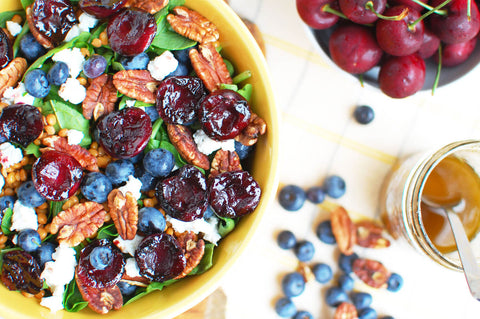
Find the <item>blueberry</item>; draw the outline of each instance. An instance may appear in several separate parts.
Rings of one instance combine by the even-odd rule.
[[[18,233],[17,242],[20,247],[27,252],[33,252],[37,250],[40,246],[41,242],[41,239],[39,234],[36,230],[32,229],[24,229]]]
[[[280,248],[285,249],[290,249],[294,247],[296,243],[296,237],[291,231],[285,230],[279,233],[277,237],[277,242]]]
[[[104,56],[96,54],[93,54],[89,59],[84,62],[83,67],[83,73],[89,78],[96,78],[103,74],[105,71],[107,66],[107,62]]]
[[[209,205],[205,211],[203,215],[203,217],[206,221],[207,220],[213,216],[214,216],[215,213],[214,212],[211,206]]]
[[[387,284],[387,290],[394,292],[396,292],[400,290],[403,285],[403,279],[400,275],[396,273],[392,273],[388,279]]]
[[[342,253],[341,253],[339,257],[338,262],[339,268],[347,274],[351,273],[352,271],[353,262],[357,259],[358,259],[358,255],[355,253],[354,253],[350,255],[346,255]]]
[[[352,290],[353,290],[354,285],[354,281],[353,278],[348,275],[344,273],[340,275],[338,279],[338,283],[339,287],[343,289],[344,291],[348,292]]]
[[[157,179],[148,172],[142,167],[138,166],[135,170],[135,177],[140,180],[142,184],[141,191],[146,192],[147,192],[154,189],[157,181]]]
[[[315,249],[313,245],[310,241],[305,240],[297,242],[297,243],[294,248],[294,252],[299,261],[305,262],[309,261],[313,258],[315,251]]]
[[[47,52],[45,48],[37,41],[33,35],[29,32],[22,37],[19,43],[19,48],[22,54],[28,61],[32,62]]]
[[[105,175],[109,178],[114,185],[118,185],[128,180],[129,176],[134,175],[135,169],[134,164],[130,161],[126,159],[121,159],[116,161],[115,161],[108,164],[105,171]]]
[[[323,188],[322,187],[314,186],[307,189],[306,194],[306,199],[315,204],[319,204],[323,202],[325,198],[325,192]]]
[[[280,190],[279,195],[279,202],[281,206],[285,209],[289,211],[297,211],[302,208],[306,199],[306,195],[305,191],[301,188],[295,185],[287,185]]]
[[[44,98],[49,94],[50,90],[50,84],[47,78],[47,74],[43,70],[39,69],[35,69],[30,71],[25,75],[24,82],[26,91],[31,95],[37,98]]]
[[[276,303],[275,304],[275,310],[277,314],[281,317],[285,318],[294,316],[296,313],[296,307],[291,299],[286,297],[281,297],[283,298],[278,299]]]
[[[89,172],[83,180],[80,188],[81,192],[86,199],[99,203],[107,201],[108,194],[112,191],[113,186],[111,180],[103,174],[99,172]]]
[[[93,249],[90,253],[89,258],[90,263],[95,269],[99,270],[103,270],[107,268],[109,266],[113,259],[113,253],[110,247],[102,246],[98,246]]]
[[[166,176],[171,172],[175,165],[174,155],[169,151],[165,149],[161,148],[156,148],[158,149],[153,149],[146,153],[143,161],[143,165],[146,171],[148,171],[152,176],[157,177],[162,177]]]
[[[352,302],[358,311],[359,310],[369,307],[372,303],[372,295],[368,293],[362,292],[355,292],[351,294],[351,298]]]
[[[361,124],[368,124],[373,121],[373,120],[375,116],[374,111],[370,106],[366,105],[362,105],[356,107],[353,114],[356,121]]]
[[[126,70],[143,70],[147,69],[148,64],[150,61],[150,59],[147,53],[141,53],[141,54],[131,57],[127,57],[125,56],[120,58],[120,62]]]
[[[67,79],[69,75],[69,69],[67,64],[63,62],[59,61],[60,62],[57,62],[52,66],[48,72],[47,77],[48,80],[51,84],[59,86],[66,82]]]
[[[298,311],[292,319],[313,319],[313,316],[307,311]]]
[[[336,243],[336,239],[335,238],[332,229],[331,222],[330,220],[326,220],[320,223],[319,223],[316,229],[316,234],[319,239],[324,243],[332,245]]]
[[[21,186],[17,189],[17,193],[18,199],[22,205],[29,207],[37,207],[43,204],[46,200],[35,188],[33,182],[34,181],[27,181],[20,185]]]
[[[346,292],[342,289],[340,287],[334,286],[327,289],[325,297],[326,303],[330,306],[335,307],[342,303],[348,301],[348,296]]]
[[[346,190],[346,185],[344,179],[337,175],[331,175],[326,178],[324,182],[323,187],[327,195],[333,198],[337,199],[341,197],[345,194]]]
[[[164,231],[166,227],[166,221],[162,213],[157,209],[153,207],[144,207],[139,210],[138,215],[138,230],[146,235],[149,235],[155,233],[160,233]]]
[[[373,309],[369,307],[368,307],[358,311],[358,319],[377,319],[377,312]]]
[[[177,68],[174,71],[167,75],[167,77],[174,76],[185,76],[189,75],[191,70],[188,65],[179,61]]]
[[[143,161],[144,153],[142,152],[141,152],[133,157],[127,159],[134,164],[137,164],[142,162]]]
[[[241,160],[243,160],[249,156],[254,147],[255,146],[247,146],[237,141],[236,140],[234,144],[235,146],[235,151]]]
[[[13,208],[15,201],[15,197],[7,195],[5,196],[0,197],[0,211],[2,212],[7,208],[9,208],[13,210]]]
[[[281,285],[282,285],[282,290],[286,297],[294,297],[298,296],[302,294],[305,288],[305,281],[303,277],[300,273],[296,272],[295,272],[287,274],[283,277]]]
[[[136,286],[135,285],[131,285],[128,283],[124,281],[119,281],[117,284],[123,296],[129,296],[133,294],[136,290]]]
[[[41,269],[42,268],[43,269],[46,262],[52,261],[53,259],[52,255],[53,255],[57,246],[54,243],[45,241],[46,242],[42,242],[38,248],[34,253],[34,257],[35,257]]]
[[[159,114],[155,106],[149,106],[144,108],[145,110],[145,111],[150,118],[151,121],[154,122],[159,118]]]
[[[333,275],[332,269],[331,268],[328,264],[322,263],[316,263],[318,264],[314,264],[311,268],[317,282],[324,284],[328,282],[332,279]]]
[[[189,51],[193,48],[191,47],[188,48],[180,50],[173,50],[171,51],[175,58],[177,60],[180,62],[190,62]]]

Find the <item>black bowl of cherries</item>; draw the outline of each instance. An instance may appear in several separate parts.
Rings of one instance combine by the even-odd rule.
[[[434,90],[438,87],[455,81],[476,67],[480,60],[480,48],[475,48],[480,28],[480,14],[475,0],[408,0],[354,0],[296,0],[297,12],[320,48],[340,69],[358,77],[362,83],[367,83],[378,88],[385,94],[393,98],[402,98],[410,96],[421,90]]]

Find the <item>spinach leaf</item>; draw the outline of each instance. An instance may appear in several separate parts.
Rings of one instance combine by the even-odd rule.
[[[63,209],[62,207],[66,200],[62,200],[64,201],[49,201],[50,210],[49,211],[49,219],[52,217],[57,216]]]
[[[211,243],[206,243],[205,246],[204,250],[204,254],[200,262],[188,275],[197,275],[201,274],[205,272],[213,266],[213,256],[215,245]]]
[[[118,233],[114,224],[110,224],[100,228],[97,233],[97,238],[100,239],[112,239],[118,236]]]
[[[244,87],[238,90],[237,93],[238,93],[244,97],[247,101],[251,101],[250,100],[253,88],[251,84],[247,83]]]
[[[13,16],[17,14],[21,16],[25,21],[25,11],[23,10],[18,10],[16,11],[11,11],[1,12],[0,15],[0,27],[5,28],[6,26],[6,22],[11,20]]]
[[[1,226],[1,227],[3,234],[8,235],[12,233],[10,230],[11,225],[12,223],[11,219],[12,219],[13,212],[11,208],[6,208],[3,212],[4,215],[2,219]]]
[[[219,218],[218,231],[220,235],[222,238],[226,236],[228,234],[235,228],[236,222],[235,220],[230,218],[224,217],[217,217]]]
[[[67,286],[64,295],[63,303],[66,310],[70,312],[77,312],[85,308],[88,304],[88,302],[84,300],[83,299],[74,279]]]
[[[24,10],[29,6],[32,4],[33,4],[34,0],[21,0],[21,3],[24,9]]]
[[[12,48],[14,57],[18,57],[17,56],[20,46],[20,41],[23,37],[23,36],[29,32],[29,27],[27,22],[25,22],[20,33],[16,36],[14,43]]]
[[[135,295],[134,295],[129,299],[125,298],[124,301],[124,305],[128,304],[135,301],[148,294],[156,290],[161,290],[165,287],[179,280],[172,279],[164,282],[154,282],[150,283],[147,287],[143,288],[137,288]]]
[[[79,106],[74,105],[65,101],[60,101],[61,97],[57,100],[52,99],[49,101],[57,118],[58,123],[61,128],[74,129],[82,132],[84,136],[80,144],[82,146],[86,146],[90,145],[92,141],[89,130],[90,126],[89,120],[85,119]]]
[[[32,154],[37,158],[41,156],[40,148],[39,146],[34,144],[35,143],[30,143],[25,149],[26,154]]]

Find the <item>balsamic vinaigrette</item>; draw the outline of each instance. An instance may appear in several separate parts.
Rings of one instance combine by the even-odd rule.
[[[480,224],[480,178],[468,163],[453,156],[449,156],[444,159],[433,169],[425,183],[422,195],[440,204],[443,203],[447,204],[456,202],[463,198],[465,202],[465,208],[457,213],[458,214],[464,226],[467,236],[471,241],[478,232]],[[449,223],[445,215],[438,214],[430,210],[427,206],[422,203],[421,208],[422,221],[427,234],[431,241],[441,253],[449,253],[455,251],[456,247]]]

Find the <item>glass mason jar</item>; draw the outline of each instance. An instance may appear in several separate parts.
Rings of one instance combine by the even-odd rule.
[[[446,253],[440,252],[428,236],[422,217],[421,204],[421,196],[428,176],[439,163],[448,156],[452,156],[462,161],[472,168],[476,175],[480,177],[480,140],[466,140],[452,143],[435,150],[414,154],[398,162],[394,166],[384,182],[380,196],[380,204],[382,219],[391,235],[395,238],[404,238],[418,251],[428,256],[439,264],[448,268],[461,271],[462,267],[457,251]],[[475,256],[480,262],[480,236],[477,236],[479,225],[474,225],[477,229],[471,241]]]

